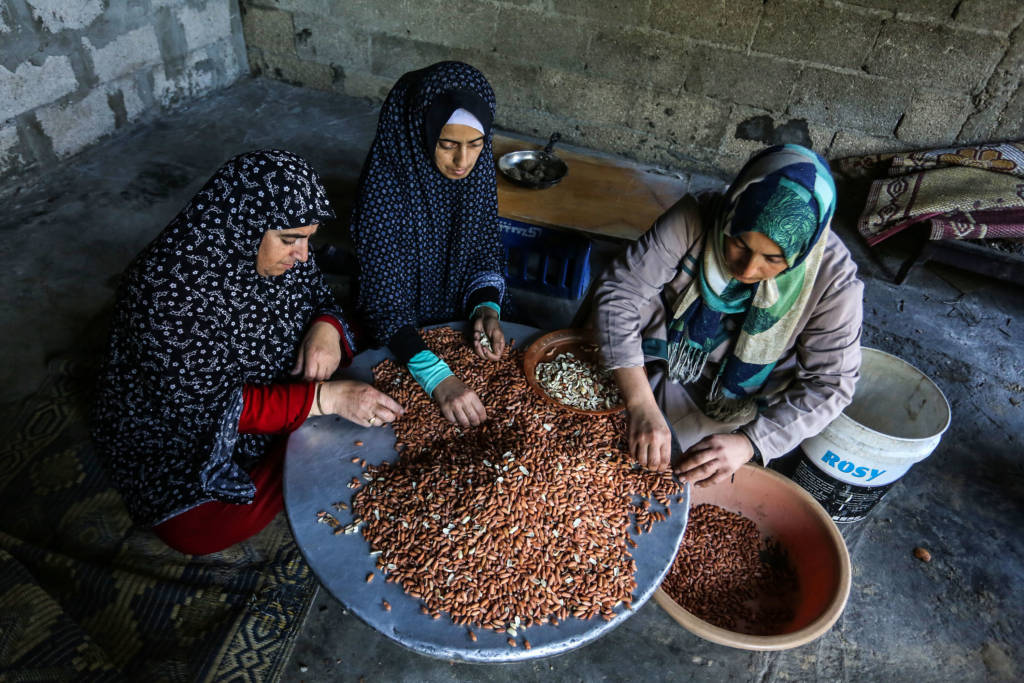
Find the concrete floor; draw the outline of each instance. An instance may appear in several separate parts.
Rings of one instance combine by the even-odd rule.
[[[1020,680],[1024,663],[1014,643],[1024,642],[1024,542],[1024,479],[1020,456],[1024,417],[1024,357],[1020,349],[1024,304],[1021,287],[930,265],[918,268],[901,288],[890,283],[902,253],[899,244],[886,245],[871,255],[849,228],[861,198],[845,196],[836,228],[856,255],[866,286],[864,344],[894,353],[919,367],[940,385],[952,405],[953,423],[932,457],[914,467],[864,521],[843,527],[855,570],[848,607],[833,629],[814,643],[783,653],[754,653],[717,646],[687,633],[653,602],[596,644],[547,660],[511,665],[464,665],[428,659],[401,648],[358,621],[324,591],[317,596],[284,679],[289,680],[670,680]],[[90,149],[45,176],[25,176],[1,187],[0,260],[9,265],[0,315],[4,330],[0,403],[17,400],[36,388],[49,358],[69,353],[96,353],[102,344],[116,276],[224,160],[241,151],[278,145],[306,156],[322,173],[341,216],[346,216],[362,160],[373,134],[377,110],[364,102],[262,80],[247,80],[175,114],[142,123]],[[566,302],[520,295],[521,321],[548,327],[564,326],[573,310]],[[934,559],[925,565],[910,554],[915,545],[927,546]],[[324,239],[344,241],[342,228],[324,230]],[[715,180],[688,176],[695,187]]]

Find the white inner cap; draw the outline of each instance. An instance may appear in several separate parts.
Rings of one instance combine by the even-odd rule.
[[[444,125],[455,124],[468,126],[484,134],[485,132],[483,126],[476,116],[464,108],[457,108]]]

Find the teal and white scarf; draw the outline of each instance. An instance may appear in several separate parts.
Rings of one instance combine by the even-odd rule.
[[[676,302],[668,338],[669,375],[675,382],[691,383],[700,377],[710,353],[730,336],[723,323],[726,316],[742,317],[742,326],[713,383],[705,409],[710,418],[731,422],[748,422],[757,415],[753,396],[764,384],[796,330],[819,269],[835,207],[835,188],[827,162],[813,151],[794,144],[766,149],[748,161],[728,190],[717,221],[706,234],[704,248],[692,281]],[[753,231],[763,233],[780,247],[788,267],[775,277],[749,286],[732,278],[724,257],[725,237]]]

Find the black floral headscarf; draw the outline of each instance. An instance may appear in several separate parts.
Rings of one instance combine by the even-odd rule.
[[[368,317],[377,340],[386,344],[403,327],[464,317],[471,293],[485,287],[496,288],[498,304],[505,294],[503,255],[497,224],[497,197],[490,126],[495,108],[494,90],[476,68],[460,62],[443,62],[404,75],[393,87],[381,109],[377,131],[362,172],[351,228],[360,264],[359,307]],[[435,165],[434,150],[440,130],[453,111],[460,106],[474,113],[486,129],[484,145],[475,166],[467,177],[455,180],[444,177]]]
[[[267,150],[240,155],[225,163],[163,231],[134,260],[123,275],[114,312],[108,354],[99,380],[93,435],[99,453],[137,523],[156,524],[206,501],[249,503],[256,491],[245,469],[263,454],[269,437],[237,433],[244,383],[263,385],[285,378],[294,364],[301,339],[313,315],[326,312],[341,320],[335,301],[312,257],[276,277],[261,277],[255,269],[258,249],[266,230],[290,229],[319,223],[334,216],[319,178],[306,161],[290,152]]]

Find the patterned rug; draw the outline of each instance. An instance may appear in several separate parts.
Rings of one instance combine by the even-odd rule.
[[[0,648],[0,681],[266,681],[278,680],[318,585],[295,545],[283,512],[259,535],[224,552],[202,557],[185,556],[164,546],[149,529],[134,527],[119,497],[106,478],[89,443],[87,417],[94,367],[66,361],[53,363],[43,388],[8,415],[0,447]]]
[[[873,246],[912,225],[929,221],[929,239],[1024,239],[1024,142],[1007,142],[897,154],[873,155],[839,160],[834,166],[840,176],[855,178],[875,177],[857,228],[869,245]]]

